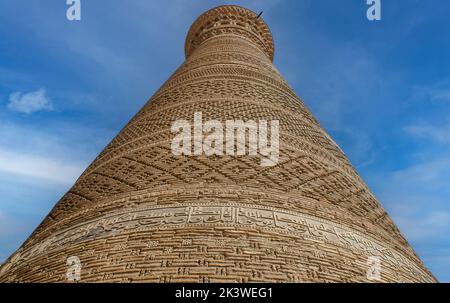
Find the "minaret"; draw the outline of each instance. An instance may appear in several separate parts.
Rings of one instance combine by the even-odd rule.
[[[67,282],[67,273],[74,260],[79,260],[81,282],[389,282],[436,282],[435,277],[428,271],[338,146],[323,129],[273,65],[274,45],[268,25],[254,12],[238,6],[220,6],[205,12],[190,26],[185,45],[186,60],[101,153],[80,177],[23,245],[0,267],[0,281],[33,282]],[[184,120],[194,124],[194,117],[200,113],[203,122],[214,120],[224,124],[229,120],[252,121],[279,121],[279,157],[273,165],[261,165],[261,155],[214,155],[174,155],[171,145],[175,136],[172,127],[175,121]]]

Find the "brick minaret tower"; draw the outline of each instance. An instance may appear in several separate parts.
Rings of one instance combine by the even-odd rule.
[[[435,278],[425,267],[337,145],[323,129],[273,65],[274,47],[271,33],[266,23],[253,12],[239,6],[221,6],[205,12],[191,26],[185,44],[186,60],[92,163],[22,246],[0,267],[0,281],[39,282],[66,282],[69,267],[68,258],[74,257],[81,262],[80,282],[321,282],[360,282],[371,281],[394,282],[434,282]],[[203,120],[279,121],[279,158],[276,165],[260,166],[260,157],[247,155],[199,156],[173,155],[171,125],[177,120],[193,121],[194,114],[201,112]]]

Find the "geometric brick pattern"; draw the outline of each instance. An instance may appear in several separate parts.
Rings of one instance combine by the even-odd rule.
[[[268,26],[253,12],[238,6],[222,6],[203,13],[191,27],[185,44],[186,60],[92,163],[29,238],[0,268],[0,282],[65,282],[67,268],[66,261],[69,256],[78,256],[82,263],[81,281],[88,282],[366,282],[368,256],[379,256],[382,265],[381,282],[436,282],[435,278],[425,267],[340,149],[323,129],[273,65],[274,46]],[[253,120],[280,120],[280,158],[277,166],[261,167],[259,158],[246,156],[174,156],[169,146],[174,135],[170,131],[171,124],[178,119],[192,120],[195,112],[202,112],[204,119],[224,121],[228,119]]]

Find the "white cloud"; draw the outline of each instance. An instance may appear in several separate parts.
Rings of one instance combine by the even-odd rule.
[[[449,230],[450,226],[450,212],[446,211],[434,211],[421,216],[413,216],[407,213],[396,213],[392,214],[394,220],[401,230],[406,236],[410,241],[419,242],[430,240],[430,238],[442,236],[447,234]]]
[[[413,125],[406,126],[404,129],[407,133],[415,137],[428,139],[433,141],[437,143],[446,144],[450,143],[450,123],[441,126],[427,125],[423,124]]]
[[[44,184],[58,184],[71,185],[87,165],[99,152],[110,135],[104,131],[73,124],[50,124],[37,128],[5,122],[0,125],[0,174],[23,177]]]
[[[14,111],[23,113],[30,114],[34,112],[45,110],[52,110],[53,106],[51,100],[46,94],[46,90],[42,88],[36,91],[27,93],[15,92],[10,95],[9,100],[8,109]]]
[[[435,90],[429,93],[432,95],[430,96],[432,100],[446,101],[450,101],[450,89],[445,89],[441,90]]]
[[[435,103],[441,102],[446,102],[450,101],[450,79],[444,79],[432,85],[424,86],[414,86],[412,90],[412,100],[426,100],[431,101]]]
[[[450,158],[444,157],[433,159],[424,159],[423,162],[414,164],[405,169],[392,172],[389,178],[391,184],[395,185],[394,190],[398,191],[402,189],[409,190],[409,193],[416,191],[426,192],[426,190],[443,190],[450,191],[450,184],[448,181],[450,177]]]
[[[83,165],[77,165],[73,163],[67,163],[63,160],[56,160],[38,156],[14,152],[0,149],[0,171],[21,175],[27,177],[38,178],[53,182],[65,184],[72,184],[81,173],[84,167]]]
[[[407,239],[416,245],[427,247],[433,243],[437,243],[450,232],[450,209],[448,205],[448,194],[450,191],[450,184],[448,181],[450,177],[450,159],[446,157],[432,159],[425,159],[404,169],[392,172],[380,179],[379,193],[380,199],[393,219]]]

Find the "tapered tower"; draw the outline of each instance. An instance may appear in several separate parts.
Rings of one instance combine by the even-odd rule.
[[[185,44],[186,60],[92,163],[23,245],[0,267],[0,281],[41,282],[65,282],[72,257],[81,262],[81,282],[331,282],[435,282],[434,278],[422,263],[337,145],[323,129],[273,65],[274,47],[271,33],[265,22],[253,12],[239,6],[221,6],[203,13],[191,26]],[[228,120],[251,121],[279,121],[279,155],[274,165],[261,165],[261,154],[175,154],[172,148],[174,122],[182,120],[194,123],[194,116],[200,114],[204,122],[213,120],[224,125]],[[229,138],[223,135],[224,146]],[[203,131],[199,136],[209,135]]]

